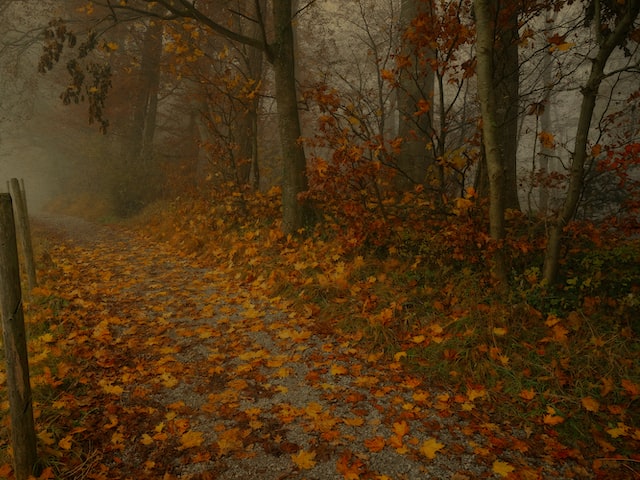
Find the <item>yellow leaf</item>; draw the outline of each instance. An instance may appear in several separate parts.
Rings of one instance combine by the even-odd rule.
[[[623,423],[619,422],[617,427],[608,429],[605,431],[613,438],[617,438],[621,436],[625,436],[628,435],[629,431],[629,427]]]
[[[55,340],[52,334],[50,333],[46,333],[40,337],[38,339],[44,343],[51,343],[55,341]]]
[[[153,443],[153,439],[150,435],[146,434],[143,434],[140,440],[141,443],[145,445],[149,445]]]
[[[543,422],[548,425],[553,426],[564,422],[564,418],[560,416],[548,414],[543,417]]]
[[[420,452],[424,455],[429,459],[434,459],[438,451],[444,448],[444,444],[437,442],[437,440],[433,438],[429,438],[428,440],[425,440],[420,448]]]
[[[393,423],[393,430],[395,434],[396,435],[400,438],[401,438],[409,433],[409,427],[406,421],[402,420],[402,421]]]
[[[593,412],[597,412],[599,409],[599,402],[591,397],[585,397],[581,399],[582,406],[588,411]]]
[[[124,391],[124,389],[120,386],[115,386],[111,385],[111,383],[104,379],[99,381],[99,385],[101,386],[105,393],[110,394],[121,396]]]
[[[67,435],[67,436],[61,439],[58,443],[58,445],[61,449],[66,450],[70,450],[72,445],[72,437],[71,435]]]
[[[48,446],[52,445],[56,442],[55,441],[51,433],[47,431],[45,431],[38,433],[38,437],[43,444]]]
[[[364,419],[361,417],[355,417],[351,418],[347,418],[343,420],[343,421],[345,425],[354,426],[360,426],[364,424]]]
[[[114,432],[112,435],[111,439],[111,443],[117,446],[118,447],[122,448],[124,443],[125,439],[124,435],[120,432]]]
[[[163,385],[168,388],[172,388],[177,385],[179,381],[176,377],[169,373],[166,372],[161,375]]]
[[[348,373],[348,372],[347,368],[341,365],[333,364],[330,368],[330,374],[333,375],[343,375]]]
[[[316,455],[316,452],[309,452],[302,450],[296,454],[292,454],[291,457],[293,461],[299,468],[304,469],[310,469],[314,467],[316,463],[314,459]]]
[[[192,431],[188,431],[182,435],[180,439],[181,445],[180,450],[200,446],[204,440],[202,432]]]
[[[506,462],[503,462],[499,460],[495,460],[493,464],[493,471],[502,477],[506,477],[515,470],[513,466]]]
[[[402,352],[397,352],[394,356],[394,360],[395,362],[399,362],[401,358],[405,357],[405,358],[407,357],[407,353],[404,351],[400,351]]]
[[[493,329],[493,334],[496,336],[502,336],[506,335],[508,330],[506,328],[502,327],[497,327]]]
[[[467,396],[470,402],[476,401],[475,400],[475,399],[483,397],[487,394],[487,391],[483,388],[476,389],[470,388],[469,388],[467,392]]]

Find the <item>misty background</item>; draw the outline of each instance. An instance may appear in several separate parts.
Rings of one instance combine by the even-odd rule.
[[[87,173],[87,155],[91,155],[94,144],[104,141],[88,127],[82,107],[71,107],[74,111],[62,105],[59,96],[63,84],[60,77],[39,75],[37,69],[39,58],[42,52],[42,32],[48,21],[59,12],[53,2],[3,1],[0,5],[0,106],[0,178],[7,180],[14,177],[24,179],[30,208],[33,213],[51,205],[52,201],[70,188],[90,189],[90,177]]]

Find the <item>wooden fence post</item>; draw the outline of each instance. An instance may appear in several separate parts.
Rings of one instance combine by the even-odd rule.
[[[6,193],[0,193],[0,308],[5,356],[7,368],[7,387],[10,407],[11,429],[11,437],[15,475],[16,480],[26,480],[33,474],[37,459],[36,442],[26,340],[22,303],[18,257],[11,196]]]
[[[13,177],[10,181],[10,191],[12,196],[17,222],[18,237],[21,243],[24,259],[24,264],[27,275],[28,285],[30,291],[37,286],[37,281],[35,264],[31,238],[29,221],[26,200],[26,194],[24,190],[20,185],[19,180]]]

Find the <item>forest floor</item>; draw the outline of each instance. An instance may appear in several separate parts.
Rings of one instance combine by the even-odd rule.
[[[590,464],[578,449],[566,448],[551,431],[532,431],[495,416],[490,402],[497,401],[480,386],[453,391],[431,385],[429,379],[406,370],[401,359],[361,346],[358,335],[322,328],[313,318],[313,312],[294,308],[292,300],[271,294],[257,282],[236,273],[232,265],[210,265],[176,245],[160,242],[130,227],[99,226],[68,217],[40,217],[33,230],[41,256],[40,284],[25,307],[31,336],[30,349],[41,472],[40,478],[91,479],[420,479],[468,479],[491,478],[545,479],[594,478]],[[6,401],[1,406],[4,419],[0,428],[0,478],[9,478]]]

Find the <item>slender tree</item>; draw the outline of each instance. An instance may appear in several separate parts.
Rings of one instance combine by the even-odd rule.
[[[518,130],[518,117],[520,109],[520,80],[519,76],[520,64],[518,42],[520,0],[493,0],[490,4],[490,11],[494,21],[494,59],[492,80],[496,98],[496,120],[498,128],[498,144],[504,160],[505,201],[505,208],[519,209],[517,168]]]
[[[483,142],[484,146],[489,184],[489,192],[490,208],[489,212],[490,230],[490,236],[496,242],[494,256],[493,277],[500,283],[504,283],[507,277],[506,264],[502,247],[505,236],[505,232],[504,161],[500,147],[496,109],[496,98],[493,86],[494,33],[494,23],[492,13],[492,0],[475,0],[474,8],[476,19],[477,41],[477,69],[478,97],[481,105]]]
[[[585,166],[589,156],[588,145],[593,116],[601,84],[607,76],[605,69],[610,58],[616,48],[623,47],[629,40],[630,34],[638,29],[637,23],[640,12],[640,0],[629,0],[622,2],[591,0],[587,8],[587,22],[593,25],[597,46],[594,55],[590,58],[591,66],[588,78],[581,89],[582,99],[571,161],[569,185],[565,199],[560,211],[552,223],[549,233],[544,262],[543,279],[550,284],[555,282],[558,274],[563,233],[565,228],[575,215],[584,188]]]

